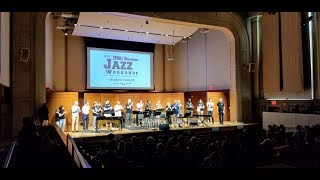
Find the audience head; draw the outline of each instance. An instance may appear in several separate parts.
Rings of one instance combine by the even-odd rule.
[[[149,136],[146,141],[146,143],[149,143],[150,144],[154,143],[154,138],[151,136]]]
[[[42,106],[42,108],[47,108],[47,104],[45,103],[43,103]]]
[[[157,151],[159,152],[163,152],[165,148],[164,144],[162,143],[158,143],[157,146]]]
[[[126,143],[125,140],[121,140],[118,144],[118,148],[119,152],[124,152],[126,147]]]

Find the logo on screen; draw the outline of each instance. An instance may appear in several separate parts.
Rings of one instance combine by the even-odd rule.
[[[124,61],[119,62],[118,60],[111,61],[111,59],[109,58],[107,58],[107,64],[104,64],[104,68],[107,69],[113,69],[128,70],[132,70],[132,62],[128,62]]]
[[[103,65],[106,70],[107,74],[115,74],[132,75],[137,75],[138,73],[139,72],[131,71],[127,71],[129,70],[133,70],[132,66],[133,64],[132,60],[133,61],[138,60],[136,59],[130,59],[126,57],[118,56],[113,56],[112,58],[109,56],[107,56],[107,63]]]

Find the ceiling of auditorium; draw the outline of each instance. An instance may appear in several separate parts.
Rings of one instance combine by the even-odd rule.
[[[129,41],[171,45],[176,43],[189,37],[198,30],[198,26],[188,24],[181,22],[137,15],[113,12],[81,12],[78,19],[77,24],[74,29],[72,35],[78,36],[99,38],[121,40]]]

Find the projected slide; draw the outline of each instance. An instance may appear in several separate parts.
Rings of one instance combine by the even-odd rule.
[[[153,53],[147,52],[124,51],[120,50],[105,49],[91,48],[87,48],[87,89],[153,89]]]

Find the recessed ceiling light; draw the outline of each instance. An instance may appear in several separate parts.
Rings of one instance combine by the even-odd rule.
[[[100,27],[100,29],[103,29],[103,27]]]
[[[124,30],[127,32],[129,30]]]
[[[185,36],[184,38],[186,38]]]
[[[164,36],[169,36],[167,34]]]
[[[79,26],[76,24],[74,24],[74,26]]]
[[[149,34],[149,32],[146,32],[146,34]]]

